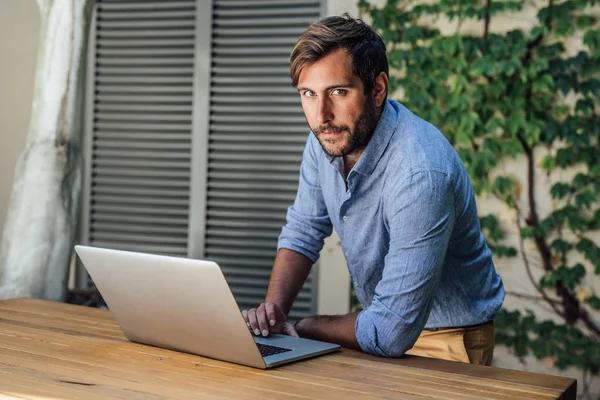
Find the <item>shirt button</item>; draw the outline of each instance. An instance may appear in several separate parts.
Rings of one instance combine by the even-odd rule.
[[[342,219],[343,222],[347,222],[348,218],[347,216],[343,216]]]

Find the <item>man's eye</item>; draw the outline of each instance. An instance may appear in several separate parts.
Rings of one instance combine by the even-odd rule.
[[[332,92],[333,95],[344,95],[348,92],[346,90],[342,89],[334,89]]]
[[[314,96],[314,92],[310,91],[304,91],[303,94],[305,97],[312,97]]]

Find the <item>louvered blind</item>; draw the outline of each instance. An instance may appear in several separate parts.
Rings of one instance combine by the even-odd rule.
[[[219,262],[238,302],[242,308],[255,306],[263,300],[276,250],[277,238],[285,221],[286,209],[294,200],[297,188],[299,167],[308,131],[297,92],[291,86],[289,75],[289,56],[295,42],[302,31],[313,21],[320,17],[321,1],[271,0],[216,0],[213,5],[212,69],[211,82],[208,181],[205,252],[207,257]],[[290,318],[298,318],[315,312],[316,287],[311,276],[300,293],[290,314]]]
[[[88,96],[87,176],[84,182],[84,204],[83,242],[98,246],[161,254],[198,257],[218,261],[241,308],[254,307],[264,299],[276,250],[277,239],[285,220],[286,209],[294,201],[302,152],[308,133],[298,95],[291,85],[289,75],[289,55],[298,36],[311,22],[320,17],[321,0],[220,0],[210,3],[206,0],[98,0],[90,57],[94,62],[88,82],[93,90]],[[316,280],[311,275],[294,305],[290,317],[298,318],[316,313]],[[203,22],[209,19],[213,22],[211,33]]]
[[[188,244],[188,216],[189,212],[192,102],[196,5],[195,0],[177,1],[102,0],[97,3],[95,38],[95,51],[92,141],[88,231],[89,244],[105,247],[171,255],[186,255]]]

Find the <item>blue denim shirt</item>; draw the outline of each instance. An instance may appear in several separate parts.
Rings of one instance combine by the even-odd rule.
[[[360,158],[348,175],[346,189],[341,158],[327,155],[311,132],[304,152],[296,201],[288,210],[287,221],[280,235],[278,246],[300,252],[315,262],[326,238],[335,228],[341,239],[342,247],[357,296],[363,308],[356,319],[355,335],[364,352],[391,357],[399,356],[411,348],[423,329],[431,329],[474,325],[490,321],[503,303],[504,291],[500,276],[496,273],[491,254],[480,228],[473,189],[462,162],[445,137],[432,125],[416,116],[398,102],[388,99],[375,132]]]

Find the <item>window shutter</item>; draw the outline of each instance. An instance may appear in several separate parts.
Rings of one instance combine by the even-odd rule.
[[[289,75],[289,57],[295,41],[311,22],[320,17],[321,1],[242,0],[215,0],[213,6],[212,61],[205,255],[220,264],[241,308],[253,307],[263,301],[276,249],[277,239],[285,220],[287,207],[293,203],[298,185],[298,174],[304,146],[309,132],[296,90],[292,87]],[[291,319],[306,316],[316,312],[316,291],[315,278],[310,276],[299,295],[290,314]]]
[[[211,259],[219,263],[241,308],[255,307],[264,299],[280,231],[285,222],[286,208],[294,202],[302,151],[309,132],[297,94],[289,79],[289,54],[300,33],[321,14],[321,0],[214,0],[98,0],[90,47],[91,67],[88,72],[86,155],[82,233],[82,242],[97,246],[161,254]],[[291,319],[316,313],[316,277],[311,275],[299,295],[290,314]]]
[[[88,211],[85,220],[87,243],[96,246],[181,256],[187,255],[190,178],[192,101],[196,0],[178,1],[126,1],[102,0],[97,3],[93,47],[95,63],[91,72],[91,116],[88,120],[92,132],[87,149],[88,174],[85,202]]]

